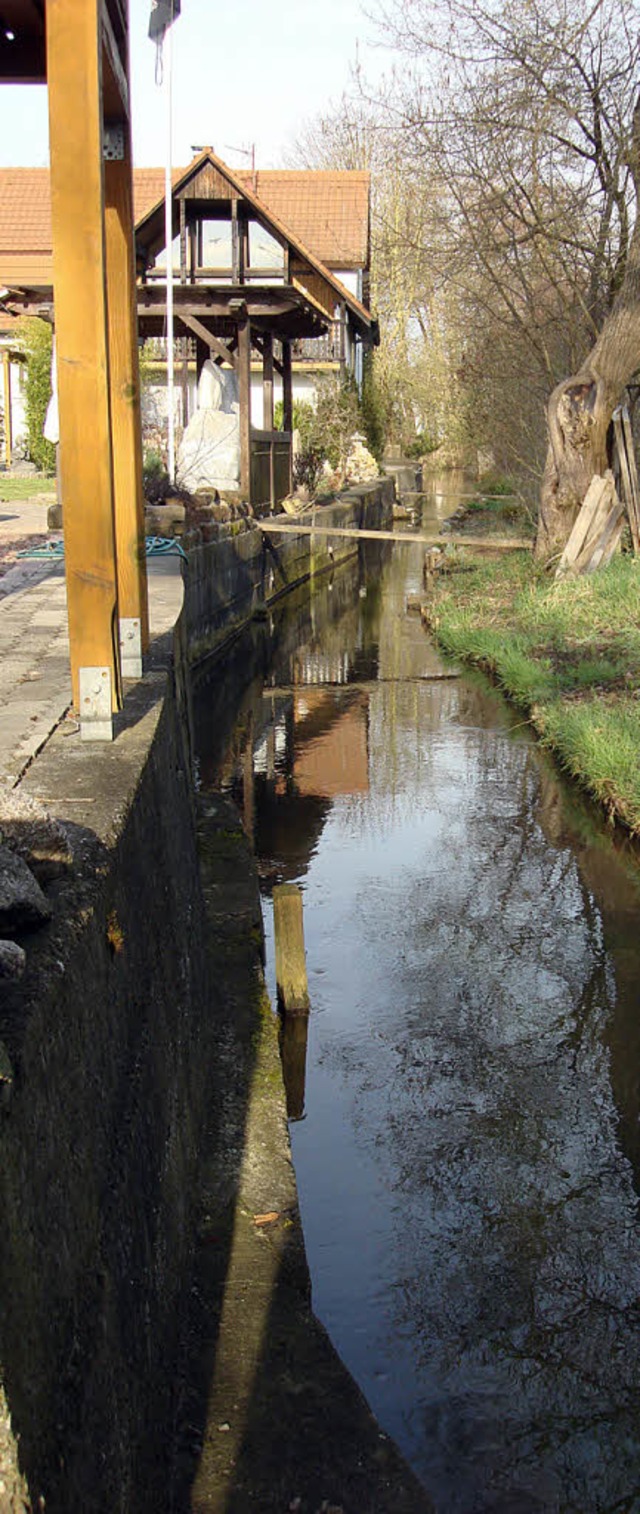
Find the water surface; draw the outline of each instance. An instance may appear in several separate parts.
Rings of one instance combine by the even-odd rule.
[[[565,790],[521,723],[483,681],[451,677],[405,602],[420,586],[420,548],[395,547],[368,578],[354,568],[274,627],[263,676],[251,683],[222,768],[203,752],[204,780],[232,787],[254,838],[262,880],[273,992],[270,892],[276,881],[297,880],[303,889],[311,1007],[305,1081],[303,1043],[289,1044],[291,1133],[316,1309],[386,1430],[399,1442],[442,1511],[640,1511],[640,1437],[637,1390],[640,1337],[640,1251],[638,1246],[640,897],[636,857]]]

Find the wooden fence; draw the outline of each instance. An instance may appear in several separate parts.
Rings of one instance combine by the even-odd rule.
[[[274,510],[279,503],[291,492],[292,480],[292,438],[289,432],[251,430],[251,453],[250,498],[257,514],[264,514]]]

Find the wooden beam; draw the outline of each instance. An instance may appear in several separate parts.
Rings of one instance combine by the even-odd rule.
[[[293,395],[292,372],[292,345],[290,341],[283,339],[282,346],[283,424],[283,432],[288,432],[292,437],[293,429]],[[294,475],[293,438],[289,450],[289,492],[293,492]]]
[[[186,212],[185,199],[181,197],[179,203],[180,233],[180,283],[184,285],[187,281],[187,241],[186,218]]]
[[[625,404],[622,411],[622,419],[624,439],[626,447],[627,461],[631,488],[630,515],[630,522],[635,553],[640,552],[640,490],[636,460],[634,439],[631,421],[628,409]]]
[[[292,351],[291,342],[283,339],[282,346],[282,368],[283,390],[283,432],[293,432],[293,402],[292,379]]]
[[[210,350],[208,345],[200,337],[196,336],[196,370],[197,380],[199,381],[205,363],[208,359],[210,355]]]
[[[302,893],[296,884],[274,885],[273,897],[276,979],[278,1003],[283,1010],[290,1014],[308,1015],[310,1010],[304,938]]]
[[[142,676],[141,656],[149,644],[149,627],[145,540],[141,409],[136,297],[131,134],[129,122],[123,122],[124,158],[105,162],[105,233],[113,480],[118,599],[122,668],[124,676]]]
[[[245,211],[241,211],[239,217],[238,229],[239,235],[239,283],[244,284],[250,265],[249,229],[247,217]]]
[[[195,272],[197,260],[197,231],[196,224],[190,220],[188,225],[189,245],[189,282],[193,284],[195,280]]]
[[[97,689],[107,690],[107,704],[116,710],[121,702],[120,663],[117,629],[117,591],[112,468],[102,140],[103,112],[101,81],[102,30],[100,0],[67,0],[47,5],[47,64],[50,140],[50,177],[60,430],[60,462],[64,511],[66,580],[73,698],[82,718],[91,714],[94,691],[96,708],[105,709]],[[98,670],[79,704],[83,669]],[[104,735],[109,722],[95,720]]]
[[[189,331],[208,346],[210,352],[214,353],[224,361],[228,362],[234,370],[236,366],[236,360],[233,353],[226,344],[209,332],[202,322],[195,317],[187,315],[178,310],[176,314]]]
[[[387,541],[402,543],[413,543],[418,542],[431,546],[438,546],[444,550],[447,546],[466,547],[476,550],[519,551],[533,551],[533,541],[521,538],[453,537],[444,537],[433,534],[359,528],[340,528],[304,522],[261,520],[256,523],[262,531],[271,534],[293,534]]]
[[[265,430],[272,431],[274,426],[274,378],[273,355],[273,338],[270,332],[263,335],[263,425]]]
[[[186,429],[190,418],[189,413],[189,385],[188,358],[184,354],[181,360],[180,382],[181,386],[182,408],[182,423],[183,429]]]
[[[233,199],[231,205],[231,232],[232,254],[232,277],[234,284],[239,284],[243,281],[242,277],[240,244],[238,218],[238,199]]]
[[[12,455],[12,408],[11,385],[11,363],[9,354],[6,350],[3,354],[4,402],[4,440],[5,462],[8,469],[11,465]]]
[[[129,102],[129,88],[128,79],[113,28],[106,1],[101,0],[100,11],[102,39],[107,67],[103,75],[103,104],[109,114],[119,118],[123,116],[128,120],[130,115]]]
[[[239,383],[240,459],[240,487],[243,498],[251,504],[251,326],[248,318],[238,328],[238,354],[237,367]]]
[[[135,256],[133,237],[133,196],[129,123],[124,127],[127,144],[124,161],[109,162],[105,166],[105,226],[113,473],[119,615],[123,647],[128,636],[125,673],[135,674],[134,663],[149,645],[149,625],[145,544],[140,382],[136,311]],[[133,652],[131,622],[139,624],[139,647]]]

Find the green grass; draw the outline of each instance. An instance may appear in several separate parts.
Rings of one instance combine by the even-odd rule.
[[[440,644],[448,652],[489,672],[512,701],[526,713],[542,740],[556,753],[564,767],[603,804],[608,814],[619,819],[633,832],[640,832],[640,563],[629,556],[620,557],[595,575],[553,582],[524,555],[474,564],[472,571],[440,580],[432,605],[431,623]]]
[[[38,494],[56,494],[56,480],[48,475],[37,474],[26,477],[14,477],[0,473],[0,502],[8,502],[24,500]]]

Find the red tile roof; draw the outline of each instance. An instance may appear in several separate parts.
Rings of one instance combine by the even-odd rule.
[[[327,172],[288,170],[258,170],[255,175],[245,170],[234,175],[263,200],[266,210],[291,229],[318,259],[330,268],[344,270],[368,267],[369,208],[369,174],[361,171]],[[52,283],[49,172],[48,168],[0,168],[0,284],[19,288],[48,286]],[[136,224],[157,203],[164,191],[164,169],[151,168],[134,169],[134,208]],[[186,169],[174,169],[174,180],[182,177]]]

